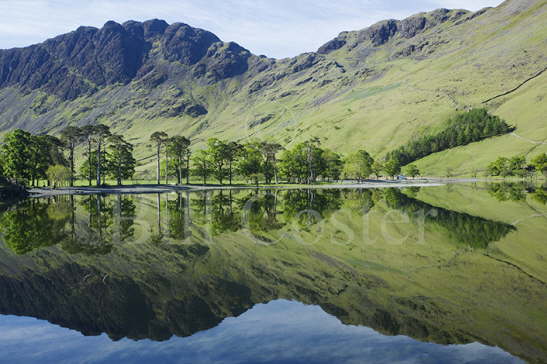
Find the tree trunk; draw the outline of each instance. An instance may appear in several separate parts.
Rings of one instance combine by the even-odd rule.
[[[166,159],[165,176],[165,183],[168,184],[169,184],[169,157],[167,149],[167,146],[165,149],[166,153],[165,154]]]
[[[101,144],[103,144],[99,141],[97,144],[97,186],[100,186],[101,184]]]
[[[91,159],[91,149],[92,149],[91,145],[91,141],[88,137],[88,165],[89,169],[88,176],[88,182],[90,187],[92,184],[92,178]]]
[[[161,175],[160,166],[160,155],[161,149],[159,142],[157,145],[157,182],[158,186],[161,182],[160,179],[161,178],[160,173]]]
[[[190,157],[189,153],[188,153],[186,161],[187,176],[186,177],[186,184],[190,184]]]
[[[231,187],[232,183],[232,162],[230,159],[229,164],[229,184]]]
[[[70,146],[70,168],[71,172],[70,181],[70,187],[73,187],[74,185],[74,173],[75,175],[74,166],[74,151],[75,147],[74,143],[71,143]]]

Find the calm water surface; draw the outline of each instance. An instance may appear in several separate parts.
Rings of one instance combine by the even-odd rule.
[[[72,196],[27,200],[0,211],[0,363],[493,363],[547,362],[547,196],[545,188],[507,183],[503,185],[456,185],[422,188],[361,190],[248,190],[136,195]]]

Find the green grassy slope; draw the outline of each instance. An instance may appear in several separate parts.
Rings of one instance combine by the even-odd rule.
[[[497,156],[538,153],[546,150],[547,130],[546,73],[528,82],[514,92],[484,104],[486,100],[512,89],[547,67],[547,3],[542,0],[508,0],[498,7],[474,14],[455,10],[446,14],[447,20],[409,38],[396,34],[378,47],[365,38],[366,30],[348,33],[346,46],[325,55],[306,54],[290,59],[277,60],[271,68],[261,72],[252,72],[211,85],[197,83],[187,78],[180,78],[153,89],[148,89],[138,82],[123,86],[110,86],[92,96],[65,102],[39,92],[24,93],[14,88],[0,90],[0,131],[16,127],[56,131],[70,123],[104,122],[126,135],[136,144],[138,157],[149,156],[148,136],[157,129],[193,137],[197,149],[208,137],[222,137],[230,139],[271,138],[287,146],[317,135],[327,146],[344,153],[363,147],[379,158],[419,134],[432,130],[455,110],[484,106],[517,127],[516,134],[476,143],[428,157],[417,164],[425,174],[443,175],[449,167],[457,174],[468,174],[474,169],[482,169]],[[209,114],[195,118],[186,115],[172,118],[161,114],[182,99],[195,100],[208,106]],[[305,64],[311,56],[313,65],[293,70],[296,66]],[[428,19],[435,18],[437,12],[423,15]],[[141,169],[152,169],[152,165],[145,165]]]

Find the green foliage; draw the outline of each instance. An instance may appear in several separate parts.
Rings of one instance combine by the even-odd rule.
[[[170,168],[173,169],[177,177],[177,183],[180,184],[182,183],[182,178],[188,175],[188,160],[190,156],[190,151],[189,149],[191,142],[189,139],[183,136],[174,136],[169,139],[167,146],[168,153],[171,158]]]
[[[290,150],[285,150],[281,156],[280,169],[281,173],[291,182],[308,183],[312,183],[316,181],[318,177],[322,176],[324,177],[327,170],[327,161],[325,157],[325,151],[319,147],[319,141],[317,138],[313,138],[305,142],[298,144]]]
[[[272,178],[276,177],[275,178],[277,184],[278,180],[278,166],[277,153],[284,149],[280,144],[271,142],[264,141],[259,143],[260,150],[263,156],[264,162],[263,170],[266,183],[271,183]]]
[[[70,184],[72,187],[74,183],[75,173],[75,150],[78,144],[83,140],[84,136],[83,132],[81,128],[72,126],[69,126],[61,131],[60,139],[63,144],[63,147],[69,151],[69,155],[68,159],[70,171]]]
[[[150,137],[150,141],[154,143],[156,148],[156,166],[157,184],[160,184],[161,172],[160,168],[161,160],[161,154],[163,145],[167,142],[169,138],[168,134],[162,131],[158,131],[153,133]]]
[[[203,150],[194,153],[192,159],[193,163],[193,167],[192,173],[197,176],[201,177],[203,181],[203,184],[206,184],[208,177],[212,174],[214,166],[210,160],[210,158],[207,152]]]
[[[16,209],[10,210],[0,215],[0,231],[6,244],[11,250],[17,254],[26,254],[36,249],[53,245],[58,243],[67,237],[64,227],[69,218],[68,214],[52,215],[52,212],[58,210],[49,208],[55,204],[52,200],[27,199],[18,205]]]
[[[213,166],[213,175],[222,186],[224,178],[229,174],[226,168],[227,159],[231,154],[231,150],[226,142],[216,138],[210,138],[207,143],[207,148],[206,152],[210,161]]]
[[[525,175],[526,171],[526,160],[524,156],[515,156],[511,158],[500,157],[489,165],[487,169],[489,175],[494,176],[499,176],[503,177],[512,176],[517,176],[521,177]]]
[[[34,135],[22,130],[18,129],[6,134],[4,139],[4,143],[0,148],[0,154],[5,176],[19,182],[35,184],[38,179],[47,178],[46,173],[50,165],[67,165],[61,150],[62,143],[57,138],[47,135]]]
[[[547,177],[547,153],[543,153],[538,155],[531,160],[531,165],[534,166],[535,170],[541,173],[546,177]]]
[[[70,182],[71,178],[71,174],[70,169],[65,166],[59,165],[53,165],[48,168],[46,173],[48,181],[52,182],[54,188],[65,185],[66,182]]]
[[[420,172],[418,168],[415,164],[409,164],[411,165],[407,165],[404,169],[403,167],[403,172],[404,174],[413,178],[420,176]]]
[[[384,166],[380,161],[376,160],[373,164],[372,168],[373,172],[376,176],[378,179],[382,174],[382,173],[384,170]]]
[[[25,131],[18,129],[7,134],[4,138],[4,144],[0,146],[0,151],[3,168],[3,172],[6,177],[25,183],[31,178],[31,153],[30,146],[32,142],[32,135]]]
[[[493,184],[488,184],[488,193],[499,201],[522,201],[526,200],[526,186],[522,183],[497,183]]]
[[[347,178],[351,178],[359,180],[362,180],[367,178],[374,173],[374,160],[369,153],[364,150],[360,150],[350,155],[345,159],[344,169],[344,173]]]
[[[344,166],[344,162],[339,154],[329,149],[325,149],[323,153],[323,157],[326,165],[323,173],[323,177],[329,180],[336,180],[340,179],[340,177],[343,171]]]
[[[442,131],[433,135],[425,136],[419,138],[389,153],[387,158],[397,160],[401,165],[405,165],[434,153],[475,142],[495,136],[506,134],[513,131],[514,127],[510,126],[504,121],[498,117],[491,115],[484,109],[473,109],[467,112],[461,112],[450,118]]]
[[[92,151],[90,155],[88,155],[86,159],[81,165],[79,170],[80,174],[82,177],[93,176],[97,175],[97,151]],[[102,156],[102,160],[106,160],[106,152],[102,150],[101,154]]]
[[[390,159],[384,164],[383,169],[387,174],[389,176],[393,177],[397,175],[401,172],[401,166],[398,160],[394,159]]]
[[[237,163],[236,167],[239,174],[245,178],[254,181],[257,186],[260,178],[263,174],[264,170],[264,161],[263,156],[260,150],[260,143],[249,143],[244,145],[243,156]]]
[[[128,179],[134,177],[136,161],[133,155],[133,146],[125,141],[120,135],[114,135],[109,138],[109,149],[106,155],[106,170],[107,174],[116,180],[118,185],[122,184],[123,179]]]

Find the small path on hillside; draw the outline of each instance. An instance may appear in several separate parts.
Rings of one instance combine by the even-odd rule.
[[[547,142],[543,141],[538,141],[527,138],[519,135],[514,132],[509,135],[511,135],[515,137],[519,138],[533,144],[540,145],[547,145]]]

